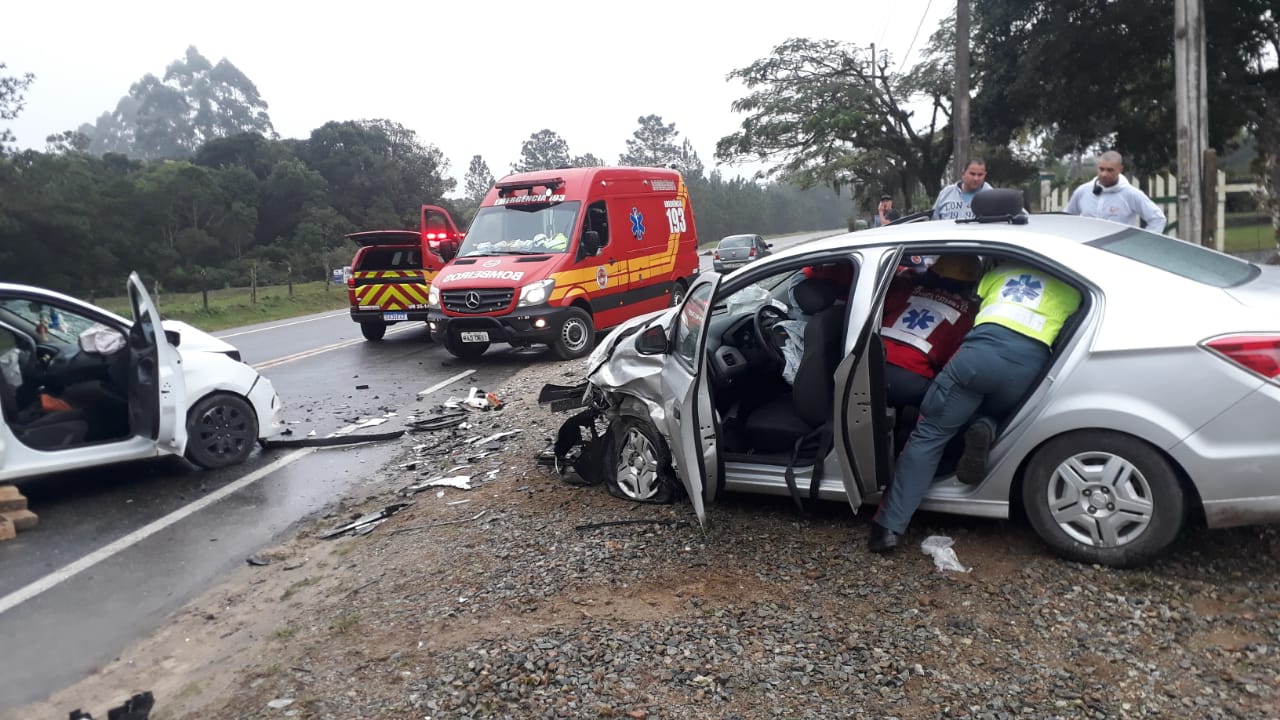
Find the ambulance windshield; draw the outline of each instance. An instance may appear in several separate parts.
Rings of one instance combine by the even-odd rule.
[[[481,208],[471,223],[458,253],[459,257],[505,255],[555,254],[568,252],[580,206],[578,200],[553,204],[530,204],[498,206]]]

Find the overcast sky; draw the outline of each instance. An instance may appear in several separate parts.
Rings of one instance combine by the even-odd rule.
[[[507,173],[530,134],[547,127],[567,140],[572,155],[590,153],[615,164],[643,115],[658,114],[691,141],[708,168],[713,167],[716,140],[739,129],[742,118],[729,105],[746,92],[725,75],[769,55],[775,46],[791,37],[830,38],[889,50],[897,63],[914,63],[941,19],[955,11],[950,0],[900,0],[893,2],[792,0],[775,4],[707,2],[651,3],[568,0],[550,3],[394,2],[371,0],[337,3],[222,0],[208,4],[133,0],[49,3],[15,0],[4,7],[5,38],[0,53],[8,74],[35,73],[23,113],[9,124],[21,147],[43,149],[46,135],[76,127],[111,109],[146,72],[159,75],[192,44],[213,63],[225,57],[255,82],[280,137],[303,138],[328,120],[387,118],[407,126],[442,150],[459,185],[473,155],[481,154],[497,177]],[[723,167],[726,175],[749,172],[752,168]]]

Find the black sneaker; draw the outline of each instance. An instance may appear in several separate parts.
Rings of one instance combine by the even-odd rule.
[[[988,456],[992,441],[992,432],[990,426],[983,422],[977,422],[970,426],[964,436],[965,448],[956,466],[956,477],[959,482],[970,485],[980,484],[986,478]]]
[[[898,547],[901,536],[877,523],[873,522],[869,533],[868,544],[869,550],[874,553],[881,554],[892,552]]]

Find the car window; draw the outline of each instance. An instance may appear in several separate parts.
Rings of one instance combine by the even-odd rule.
[[[0,299],[0,317],[20,328],[28,330],[40,342],[53,342],[77,346],[79,334],[97,322],[63,307],[22,298],[7,297]]]
[[[378,248],[374,247],[366,250],[360,261],[358,270],[371,271],[409,270],[422,268],[418,250],[414,248]]]
[[[719,242],[719,247],[723,248],[746,247],[751,247],[753,243],[752,236],[731,236],[723,239]]]
[[[1203,284],[1221,288],[1237,286],[1251,280],[1262,271],[1249,262],[1193,244],[1136,228],[1132,228],[1092,241],[1087,244]]]
[[[684,303],[676,323],[674,338],[674,355],[691,370],[696,368],[695,357],[698,343],[706,317],[711,295],[712,285],[707,282],[694,288]]]

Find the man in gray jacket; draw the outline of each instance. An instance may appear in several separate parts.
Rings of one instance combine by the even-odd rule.
[[[1157,205],[1138,188],[1130,184],[1121,173],[1123,169],[1122,157],[1118,152],[1109,151],[1102,154],[1097,161],[1097,175],[1096,179],[1077,188],[1072,194],[1065,211],[1070,214],[1104,219],[1131,225],[1140,217],[1149,231],[1159,234],[1163,232],[1167,218]]]
[[[985,161],[981,159],[972,159],[967,164],[959,183],[948,185],[941,190],[932,211],[932,219],[966,219],[974,217],[970,205],[973,196],[979,192],[992,189],[985,181],[987,170]]]

